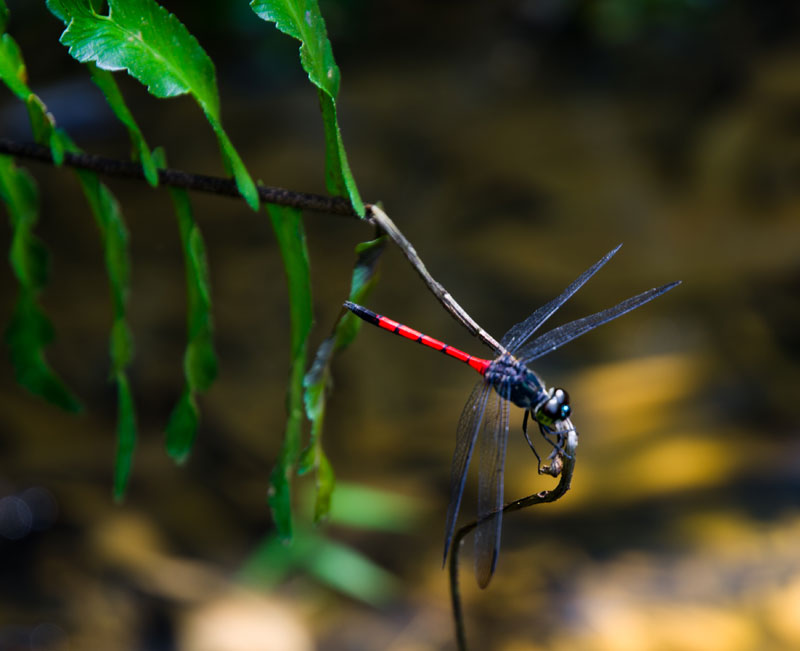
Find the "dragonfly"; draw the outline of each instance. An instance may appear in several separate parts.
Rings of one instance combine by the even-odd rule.
[[[568,393],[562,388],[547,388],[544,381],[527,365],[582,335],[657,298],[678,285],[678,281],[654,288],[627,299],[610,308],[559,326],[531,339],[541,326],[603,266],[618,252],[621,243],[585,271],[558,296],[509,329],[498,343],[490,337],[480,337],[485,341],[495,341],[495,358],[490,360],[471,355],[400,323],[349,301],[343,305],[366,322],[438,351],[469,365],[482,376],[473,389],[462,412],[457,428],[456,445],[451,466],[450,497],[446,522],[443,562],[446,561],[461,504],[470,462],[477,446],[479,452],[477,526],[475,532],[475,573],[479,587],[486,588],[495,570],[499,552],[502,520],[504,467],[509,430],[510,404],[524,409],[522,430],[525,438],[539,461],[539,472],[548,472],[528,435],[527,427],[529,418],[537,423],[542,436],[553,448],[549,461],[558,457],[566,433],[576,432],[571,421],[572,409]]]

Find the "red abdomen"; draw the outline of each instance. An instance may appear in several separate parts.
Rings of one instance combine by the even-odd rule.
[[[471,355],[411,328],[354,303],[347,301],[343,305],[356,315],[367,322],[436,350],[467,364],[483,375],[491,363],[490,360],[482,359]]]

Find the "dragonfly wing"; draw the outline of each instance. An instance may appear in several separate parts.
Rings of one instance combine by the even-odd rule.
[[[526,364],[553,351],[576,338],[660,296],[680,284],[679,280],[666,285],[652,289],[630,298],[610,308],[586,317],[565,324],[547,332],[536,339],[518,352],[518,357]]]
[[[479,486],[478,499],[478,523],[475,533],[475,574],[480,588],[484,588],[488,585],[496,567],[500,543],[504,485],[504,465],[509,426],[509,406],[508,397],[495,394],[490,400],[490,410],[487,410],[480,436]]]
[[[499,343],[512,353],[520,348],[550,316],[554,313],[604,265],[612,258],[622,245],[622,243],[604,256],[591,267],[584,272],[572,283],[559,296],[535,311],[525,320],[513,326],[503,337]]]
[[[451,467],[450,494],[446,525],[443,564],[446,560],[453,534],[463,494],[468,466],[470,462],[489,398],[492,390],[491,385],[482,378],[474,387],[461,414],[457,431],[456,444]]]

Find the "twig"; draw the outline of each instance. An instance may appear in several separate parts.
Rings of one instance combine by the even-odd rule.
[[[384,231],[395,243],[401,250],[420,276],[442,305],[473,335],[477,337],[499,354],[504,353],[505,349],[490,335],[476,323],[445,289],[441,284],[432,277],[414,248],[392,221],[381,209],[371,203],[367,208],[368,217]]]
[[[277,187],[266,186],[258,184],[259,199],[264,202],[345,216],[357,217],[347,199],[293,191]],[[232,179],[190,173],[182,170],[168,168],[159,171],[159,183],[169,186],[226,196],[239,197],[240,193]],[[140,163],[109,158],[92,154],[66,152],[64,156],[64,164],[68,166],[96,172],[109,176],[145,180]],[[53,164],[52,153],[48,147],[32,143],[21,143],[0,138],[0,153],[36,160]]]
[[[558,485],[553,490],[545,490],[507,504],[501,511],[505,514],[538,504],[553,502],[559,499],[569,490],[575,466],[575,455],[578,442],[578,435],[570,423],[570,429],[565,433],[566,443],[555,459],[554,463],[564,462]],[[452,610],[454,621],[457,645],[458,651],[467,651],[463,614],[458,579],[458,555],[464,537],[482,522],[492,517],[495,513],[491,513],[478,520],[474,521],[460,528],[454,536],[450,551],[449,572]]]

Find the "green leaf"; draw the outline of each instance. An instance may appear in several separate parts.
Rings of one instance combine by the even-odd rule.
[[[64,150],[63,141],[55,127],[55,122],[52,116],[48,113],[44,104],[32,91],[27,84],[27,71],[18,46],[11,36],[4,33],[0,38],[0,78],[15,95],[26,104],[35,141],[40,144],[50,147],[55,165],[59,166],[63,163]]]
[[[192,317],[190,321],[193,330],[207,328],[210,317],[209,309],[211,301],[211,295],[205,247],[200,231],[193,219],[190,212],[186,212],[188,216],[181,219],[181,229],[187,261],[187,274],[189,278],[190,298],[192,302]],[[186,206],[188,206],[188,193],[183,192],[183,196],[187,201]]]
[[[10,254],[9,256],[12,268],[21,285],[25,285],[29,290],[38,290],[43,288],[47,283],[49,271],[49,257],[48,252],[44,245],[32,232],[33,223],[27,224],[20,220],[15,222]]]
[[[114,472],[114,487],[113,492],[115,500],[119,502],[124,498],[131,469],[136,440],[136,426],[133,399],[127,379],[124,373],[119,373],[115,378],[118,390],[117,450]]]
[[[301,211],[295,208],[267,204],[267,210],[283,260],[289,297],[291,332],[291,358],[295,359],[305,352],[306,340],[310,332],[313,318],[313,311],[311,298],[310,267]]]
[[[332,465],[322,450],[320,445],[318,448],[316,495],[314,513],[314,524],[318,523],[328,516],[331,506],[331,501],[335,484],[335,477]]]
[[[47,7],[67,26],[59,41],[69,48],[70,55],[80,62],[92,61],[104,70],[127,70],[129,74],[145,85],[151,94],[163,98],[192,93],[205,111],[216,116],[220,113],[213,63],[196,40],[175,16],[152,0],[110,0],[108,17],[95,13],[87,0],[47,0]]]
[[[295,445],[293,439],[293,435],[288,419],[283,445],[277,462],[270,475],[270,482],[268,492],[268,504],[279,536],[282,541],[287,542],[291,540],[293,536],[291,501],[291,477],[293,469],[293,460],[296,456],[299,448],[299,443]]]
[[[111,331],[110,344],[110,357],[112,361],[112,376],[122,372],[130,362],[133,356],[133,338],[126,322],[123,317],[119,317],[114,320]]]
[[[117,501],[123,498],[131,468],[136,436],[136,426],[133,399],[125,371],[133,356],[132,336],[126,320],[130,273],[127,232],[119,205],[109,189],[99,181],[95,174],[87,171],[77,171],[77,175],[103,239],[105,263],[110,285],[114,319],[110,336],[111,379],[117,383],[118,393],[117,434],[117,453],[114,476],[114,496]],[[54,132],[64,148],[70,151],[77,149],[67,135],[57,128]]]
[[[77,147],[66,144],[71,142],[65,134],[56,128],[54,119],[36,94],[31,93],[26,101],[26,105],[35,141],[50,148],[54,163],[57,167],[62,165],[65,150],[78,151]]]
[[[309,571],[320,580],[335,589],[351,597],[376,606],[396,597],[399,585],[395,577],[363,555],[351,548],[329,540],[322,539],[314,554],[309,557]]]
[[[335,590],[365,603],[377,606],[396,596],[398,587],[397,579],[358,551],[322,536],[318,532],[299,527],[292,543],[288,544],[277,535],[267,536],[243,565],[238,574],[241,581],[267,588],[275,588],[292,573],[304,571]]]
[[[359,216],[364,217],[365,209],[350,169],[338,121],[335,99],[320,90],[319,98],[325,133],[326,151],[326,187],[333,195],[349,197],[354,210]]]
[[[211,296],[206,257],[202,236],[193,216],[190,200],[187,191],[176,188],[169,188],[177,216],[184,257],[187,287],[187,323],[188,339],[184,359],[185,387],[178,403],[173,410],[166,428],[166,443],[168,455],[180,463],[186,460],[195,440],[199,423],[199,411],[196,401],[196,394],[209,388],[217,377],[217,360],[213,345],[213,332],[211,312]],[[157,149],[155,153],[156,164],[162,168],[167,166],[163,150]]]
[[[269,589],[277,586],[291,573],[296,569],[304,566],[309,555],[313,554],[316,547],[318,537],[301,529],[289,544],[278,535],[265,536],[256,549],[251,553],[237,573],[240,581]]]
[[[115,469],[114,494],[118,499],[123,495],[131,464],[131,457],[135,443],[136,429],[131,392],[124,371],[133,354],[132,339],[126,321],[126,304],[129,287],[130,266],[127,247],[127,232],[119,205],[107,187],[100,182],[95,174],[87,171],[75,170],[102,237],[106,267],[110,282],[113,308],[113,322],[110,345],[112,380],[118,384],[118,454]],[[64,131],[56,127],[54,118],[48,112],[43,102],[27,87],[25,67],[17,46],[7,34],[0,37],[0,77],[26,104],[35,138],[40,143],[50,147],[56,164],[61,164],[65,150],[76,153],[81,151]],[[11,339],[16,342],[21,336],[38,333],[40,343],[37,356],[30,352],[33,348],[28,344],[27,360],[33,369],[41,358],[42,369],[41,346],[52,338],[50,325],[44,316],[37,318],[32,310],[26,308],[28,323],[9,330]],[[24,380],[39,388],[48,395],[58,396],[59,392],[51,377],[44,380]],[[87,13],[91,11],[91,4],[66,0],[54,0],[54,4],[60,7],[73,3]],[[63,392],[59,399],[65,406],[72,403]],[[23,344],[15,343],[19,350],[24,350]],[[24,378],[37,377],[26,374]]]
[[[78,169],[77,174],[86,197],[101,233],[103,240],[105,262],[110,281],[115,317],[124,317],[129,288],[130,270],[130,262],[128,252],[128,235],[119,204],[108,188],[102,184],[94,173]],[[67,147],[72,150],[72,143],[67,139]]]
[[[19,286],[19,296],[5,336],[17,382],[33,393],[68,411],[80,411],[81,405],[45,361],[44,349],[53,339],[53,328],[38,303],[38,295],[48,279],[48,255],[44,246],[32,232],[38,217],[38,197],[34,181],[25,171],[17,168],[10,156],[0,156],[0,198],[7,206],[13,232],[9,259]]]
[[[208,120],[218,139],[218,143],[222,154],[226,169],[229,173],[233,175],[239,191],[252,209],[258,211],[260,200],[257,187],[250,176],[242,160],[223,128],[220,120],[207,114]]]
[[[311,82],[318,88],[325,132],[326,150],[326,182],[328,191],[335,195],[348,197],[355,212],[360,216],[364,217],[364,206],[351,173],[338,124],[335,104],[340,84],[340,71],[334,59],[324,20],[320,12],[317,0],[251,0],[250,7],[261,19],[275,23],[279,30],[301,42],[300,51],[301,63]]]
[[[284,440],[277,464],[272,473],[268,500],[280,537],[290,538],[292,534],[291,503],[291,479],[297,462],[300,449],[303,418],[303,380],[307,351],[306,341],[312,325],[312,307],[309,263],[301,212],[297,209],[267,204],[267,209],[283,259],[288,288],[291,330],[291,365],[287,404],[288,415]]]
[[[105,257],[106,265],[113,291],[115,313],[121,316],[125,314],[130,281],[130,261],[128,253],[128,236],[119,205],[107,187],[103,184],[99,184],[100,197],[101,201],[100,206],[105,224]]]
[[[0,0],[0,32],[4,32],[6,28],[9,17],[9,11],[4,1]]]
[[[297,474],[303,474],[316,470],[316,492],[314,512],[314,523],[319,523],[326,517],[330,509],[331,496],[335,485],[335,478],[333,470],[322,448],[322,431],[325,409],[326,391],[330,385],[329,365],[336,337],[331,336],[324,341],[318,350],[313,366],[302,380],[305,389],[304,402],[307,416],[312,423],[309,444],[301,454]]]
[[[316,411],[322,408],[319,400],[324,400],[324,390],[327,382],[330,363],[333,355],[347,347],[354,340],[362,321],[348,311],[343,311],[335,326],[333,334],[323,342],[317,352],[315,360],[304,381],[306,389],[306,406],[308,417],[313,421],[322,415]],[[376,239],[361,243],[355,249],[357,257],[351,279],[351,284],[348,300],[360,303],[368,296],[377,281],[377,265],[386,243],[386,235]]]
[[[329,379],[329,366],[333,355],[336,342],[335,332],[320,344],[311,367],[304,378],[304,386],[305,390],[304,399],[307,416],[312,423],[322,420],[324,415],[325,401],[325,392]],[[314,465],[314,459],[312,454],[310,461],[304,464],[303,472],[310,470]],[[315,442],[312,435],[312,444]]]
[[[338,525],[371,530],[377,530],[398,533],[411,531],[418,523],[424,510],[424,504],[417,499],[396,493],[365,486],[345,482],[338,485],[331,507],[330,520]]]
[[[153,0],[109,0],[109,12],[107,16],[96,13],[87,0],[47,0],[48,9],[68,26],[59,39],[79,62],[93,62],[103,70],[125,70],[148,88],[149,93],[161,98],[171,97],[187,93],[191,94],[204,111],[218,139],[226,169],[234,175],[240,193],[255,211],[259,206],[258,190],[222,127],[214,64],[197,41],[177,18]]]
[[[111,73],[91,63],[88,65],[93,81],[100,89],[114,113],[127,129],[134,149],[134,159],[141,162],[144,174],[148,183],[155,188],[158,184],[158,172],[151,155],[150,150],[138,125],[128,108],[120,91]]]
[[[166,428],[166,445],[168,454],[178,463],[182,463],[187,459],[195,439],[199,423],[199,412],[192,392],[187,387],[172,412]]]
[[[340,72],[335,62],[330,42],[328,38],[325,23],[316,0],[252,0],[250,6],[259,17],[266,21],[274,22],[279,30],[301,42],[300,57],[302,65],[314,85],[323,90],[334,99],[338,94],[340,82]]]
[[[31,289],[39,289],[47,282],[47,254],[41,242],[34,236],[32,232],[38,218],[38,195],[34,181],[27,172],[17,167],[10,156],[0,156],[0,197],[7,205],[13,231],[13,235],[9,259],[14,273],[21,285]]]
[[[14,95],[23,101],[26,101],[30,91],[27,85],[27,72],[18,46],[12,37],[5,32],[0,39],[0,78]]]
[[[312,424],[309,444],[302,454],[299,469],[300,473],[317,470],[317,493],[314,517],[317,523],[327,515],[334,486],[333,471],[323,451],[321,441],[327,395],[332,387],[330,367],[334,354],[348,346],[356,336],[361,320],[348,311],[343,311],[331,336],[324,340],[317,351],[313,364],[303,380],[305,390],[304,399],[306,414]],[[386,240],[384,236],[373,240],[359,244],[356,248],[357,259],[352,275],[349,300],[361,303],[377,281],[377,264],[385,247]]]
[[[45,361],[43,352],[44,348],[53,338],[53,331],[50,322],[35,301],[33,293],[21,291],[9,324],[5,333],[5,340],[9,348],[16,381],[32,393],[67,411],[78,412],[83,408],[80,403]]]
[[[357,303],[364,303],[377,282],[377,265],[384,250],[387,240],[387,235],[358,244],[355,249],[357,259],[351,279],[349,301]],[[337,325],[336,330],[337,341],[336,350],[340,351],[349,346],[355,338],[363,322],[350,311],[346,311]]]
[[[190,340],[185,353],[184,366],[185,375],[188,386],[195,392],[202,392],[207,391],[216,379],[218,371],[218,365],[209,324],[209,331],[190,335]]]

